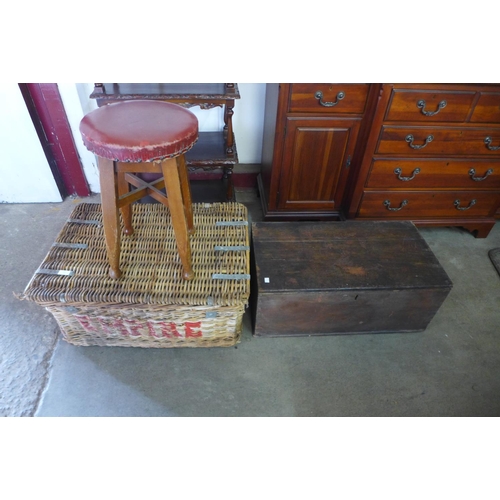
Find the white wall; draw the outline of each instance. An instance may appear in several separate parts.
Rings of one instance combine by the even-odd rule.
[[[233,124],[238,156],[240,164],[257,164],[261,162],[263,125],[265,98],[265,84],[252,83],[248,84],[238,83],[241,99],[235,101]],[[86,177],[92,192],[100,192],[96,158],[84,146],[78,129],[80,121],[84,115],[97,107],[95,100],[88,97],[93,92],[93,83],[58,83],[59,89]],[[198,107],[189,108],[199,118],[199,131],[212,131],[221,130],[224,124],[223,115],[223,110],[219,107],[208,110],[202,110]]]
[[[0,83],[0,148],[2,152],[0,162],[0,203],[60,202],[61,197],[22,95],[17,83]]]
[[[233,121],[237,150],[240,164],[260,164],[262,159],[262,146],[266,83],[257,84],[253,83],[251,84],[238,84],[240,92],[241,99],[236,101],[234,110]]]
[[[90,190],[95,193],[100,192],[97,166],[97,162],[94,154],[89,151],[83,144],[79,130],[79,124],[84,115],[97,108],[95,100],[88,98],[93,89],[93,84],[57,83],[58,87],[74,139],[75,144]]]

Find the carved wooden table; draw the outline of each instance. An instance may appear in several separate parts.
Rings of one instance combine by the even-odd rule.
[[[186,160],[191,180],[195,179],[196,172],[212,171],[222,169],[223,177],[226,187],[226,198],[229,202],[234,199],[232,176],[234,165],[238,163],[238,159],[232,123],[233,110],[235,100],[241,97],[236,83],[94,83],[94,90],[90,97],[96,100],[99,107],[114,102],[126,100],[149,99],[166,101],[176,103],[184,107],[198,106],[202,109],[209,109],[220,106],[224,109],[224,128],[220,131],[200,132],[198,141],[195,145],[186,155]]]

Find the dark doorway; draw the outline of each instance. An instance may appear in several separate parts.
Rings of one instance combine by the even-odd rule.
[[[56,83],[20,83],[19,86],[47,159],[62,198],[72,195],[83,197],[89,196],[90,192],[74,142],[73,137],[58,88]]]

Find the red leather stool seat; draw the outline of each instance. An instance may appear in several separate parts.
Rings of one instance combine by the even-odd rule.
[[[144,162],[157,161],[167,158],[173,158],[185,153],[194,145],[198,138],[198,120],[194,114],[178,105],[160,101],[136,100],[109,104],[92,111],[83,118],[80,124],[80,130],[84,144],[87,148],[98,156],[120,162]]]

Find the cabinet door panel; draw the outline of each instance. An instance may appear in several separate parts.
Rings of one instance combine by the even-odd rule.
[[[279,198],[279,208],[293,210],[333,210],[339,207],[348,172],[348,159],[352,156],[359,127],[359,120],[325,119],[320,118],[312,119],[302,119],[288,118],[287,123]]]

